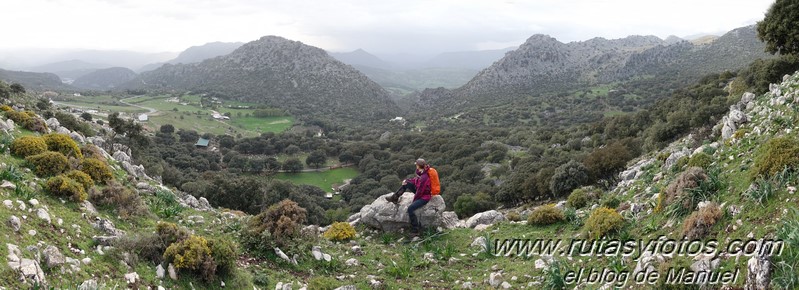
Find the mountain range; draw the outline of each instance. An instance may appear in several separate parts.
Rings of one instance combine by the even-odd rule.
[[[757,58],[767,58],[771,56],[763,52],[765,46],[757,39],[754,25],[732,30],[708,44],[696,44],[686,41],[665,41],[653,36],[634,36],[611,40],[596,38],[580,42],[563,43],[547,35],[534,35],[519,47],[489,67],[481,71],[466,84],[453,90],[425,90],[419,100],[432,106],[434,110],[447,109],[454,111],[477,104],[488,106],[503,104],[515,98],[556,91],[582,88],[600,84],[627,80],[637,77],[656,77],[676,74],[686,79],[709,73],[716,73],[728,70],[733,71],[744,67]]]
[[[331,57],[324,50],[276,36],[266,36],[255,41],[244,44],[229,54],[191,64],[166,64],[155,70],[141,73],[139,78],[131,82],[126,86],[158,91],[189,90],[238,100],[259,102],[271,106],[286,109],[294,115],[312,119],[370,120],[393,117],[399,109],[389,98],[387,91],[355,69]]]
[[[133,71],[127,68],[121,67],[114,67],[110,68],[96,70],[80,77],[73,82],[72,85],[81,89],[104,90],[108,90],[113,89],[120,85],[131,81],[137,77],[137,74]]]

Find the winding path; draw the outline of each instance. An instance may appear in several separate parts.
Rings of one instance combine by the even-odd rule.
[[[133,99],[138,98],[143,96],[135,96],[137,97],[133,97],[124,99],[120,99],[119,101],[124,104],[135,107],[143,109],[148,110],[148,114],[152,114],[157,112],[157,110],[153,108],[143,106],[135,104],[129,103],[126,101]]]

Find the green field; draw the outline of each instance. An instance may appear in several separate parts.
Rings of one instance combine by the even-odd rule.
[[[132,105],[135,105],[154,109],[158,112],[148,114],[150,119],[142,124],[148,129],[155,131],[163,125],[170,124],[179,129],[194,130],[200,133],[227,134],[236,136],[251,137],[267,132],[282,132],[294,125],[294,117],[288,116],[258,118],[252,116],[255,109],[247,109],[231,108],[226,106],[259,106],[257,104],[234,101],[225,101],[215,109],[204,107],[200,104],[201,97],[197,95],[182,95],[177,100],[167,95],[134,97],[121,100],[113,96],[105,95],[103,96],[92,96],[70,97],[60,102],[68,105],[97,110],[102,113],[123,112],[133,116],[149,111]],[[222,114],[229,114],[231,120],[216,120],[212,118],[212,109]],[[127,106],[122,101],[132,104]]]
[[[349,168],[342,168],[320,172],[287,173],[278,173],[276,176],[277,179],[289,181],[295,184],[303,184],[316,186],[321,188],[326,191],[331,191],[334,184],[342,184],[347,179],[351,179],[357,176],[358,174],[357,170],[351,167]]]

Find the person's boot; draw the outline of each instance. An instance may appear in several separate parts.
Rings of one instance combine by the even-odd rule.
[[[392,195],[385,198],[387,201],[392,203],[397,204],[399,199],[399,195],[397,195],[396,193]]]

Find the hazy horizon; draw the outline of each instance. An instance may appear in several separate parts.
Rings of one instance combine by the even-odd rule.
[[[15,11],[0,19],[0,26],[15,28],[4,31],[5,38],[13,40],[0,43],[0,50],[65,49],[122,50],[153,53],[164,52],[179,52],[189,47],[211,42],[248,42],[266,35],[277,35],[335,52],[353,51],[360,48],[375,54],[432,54],[444,52],[500,49],[518,45],[533,34],[547,34],[563,42],[581,41],[596,37],[612,39],[635,35],[653,35],[663,38],[673,35],[713,34],[752,24],[761,19],[773,0],[726,1],[720,0],[696,1],[681,0],[658,3],[645,3],[633,0],[513,1],[444,0],[436,1],[380,1],[348,0],[332,2],[305,0],[290,1],[252,0],[213,1],[161,0],[29,0],[3,4],[6,11]]]

